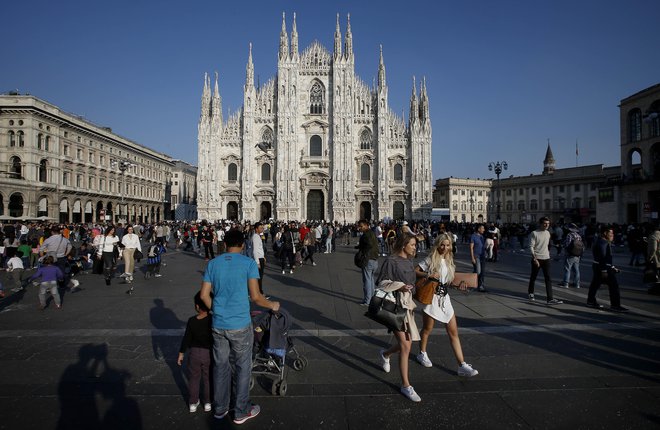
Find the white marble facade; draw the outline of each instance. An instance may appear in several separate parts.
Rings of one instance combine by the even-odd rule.
[[[242,109],[223,120],[217,73],[212,92],[210,77],[205,76],[198,133],[198,214],[203,219],[240,219],[253,221],[270,218],[285,220],[321,219],[353,222],[360,218],[379,219],[387,218],[428,219],[432,208],[432,172],[431,159],[432,135],[425,79],[420,81],[418,90],[414,77],[408,122],[389,108],[384,60],[381,48],[377,82],[370,88],[356,74],[350,18],[342,41],[338,15],[332,53],[316,41],[299,53],[295,13],[289,39],[284,14],[282,19],[277,74],[263,85],[255,87],[251,45],[249,49]]]

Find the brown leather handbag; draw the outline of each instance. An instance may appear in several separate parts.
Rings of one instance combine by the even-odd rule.
[[[432,303],[433,296],[436,292],[437,287],[440,285],[440,280],[432,277],[426,278],[420,278],[416,281],[415,286],[415,291],[413,295],[414,299],[423,304],[427,305]]]

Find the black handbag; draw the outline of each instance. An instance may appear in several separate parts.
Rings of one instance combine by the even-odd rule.
[[[95,253],[93,254],[93,258],[92,273],[95,274],[102,274],[103,272],[103,262],[102,258]]]
[[[365,253],[361,250],[358,250],[354,257],[354,263],[358,268],[362,269],[366,267],[368,263],[368,258]]]
[[[138,261],[139,262],[143,257],[143,253],[138,249],[137,248],[134,252],[134,259]]]
[[[370,302],[368,310],[365,314],[367,317],[387,327],[389,331],[397,331],[406,332],[406,327],[405,319],[408,311],[402,305],[399,292],[390,293],[377,289]]]

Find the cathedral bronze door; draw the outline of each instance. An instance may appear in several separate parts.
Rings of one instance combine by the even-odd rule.
[[[372,213],[371,207],[371,203],[369,202],[364,201],[360,203],[360,219],[372,220],[370,219],[372,218],[371,211]]]
[[[309,190],[307,197],[307,220],[324,220],[324,196],[322,191],[318,190]]]
[[[393,218],[396,220],[403,220],[404,218],[404,204],[399,201],[395,201],[393,207]]]
[[[236,202],[232,201],[227,204],[227,219],[230,220],[237,220],[238,218],[238,205]]]

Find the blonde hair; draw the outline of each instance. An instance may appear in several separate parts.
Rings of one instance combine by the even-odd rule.
[[[455,271],[455,266],[452,247],[453,243],[453,239],[450,235],[443,233],[438,236],[433,244],[429,258],[430,262],[428,270],[428,273],[440,273],[441,261],[443,259],[440,255],[438,249],[441,243],[445,241],[449,241],[449,246],[445,252],[444,257],[447,264],[448,274],[447,278],[449,281],[453,280]]]

